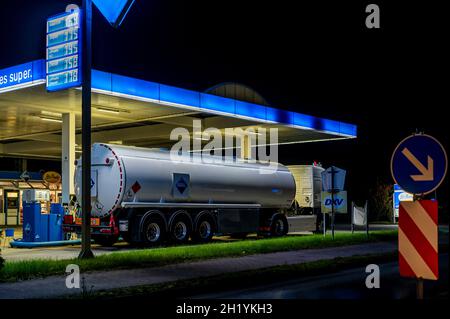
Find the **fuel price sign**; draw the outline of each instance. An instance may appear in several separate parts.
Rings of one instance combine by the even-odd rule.
[[[81,19],[79,10],[74,10],[48,18],[47,23],[46,48],[46,57],[47,91],[56,91],[79,86],[82,84],[81,73]]]

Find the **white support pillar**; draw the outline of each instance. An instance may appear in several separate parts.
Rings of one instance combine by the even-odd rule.
[[[243,134],[240,138],[240,158],[244,160],[248,160],[251,159],[252,155],[252,140],[249,134]]]
[[[75,167],[74,163],[75,159],[75,113],[64,113],[62,116],[62,172],[62,203],[67,205],[70,201],[70,195],[74,195],[74,173]]]

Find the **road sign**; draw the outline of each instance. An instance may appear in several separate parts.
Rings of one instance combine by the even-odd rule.
[[[113,1],[109,0],[93,0],[94,4],[113,27],[119,27],[135,0],[117,0]]]
[[[46,79],[48,91],[56,91],[79,86],[82,84],[81,64],[81,21],[80,16],[81,14],[79,10],[73,10],[48,18],[47,23],[46,48]]]
[[[434,138],[428,135],[422,134],[410,136],[400,142],[394,151],[391,160],[391,170],[392,176],[396,183],[407,192],[414,194],[426,194],[432,192],[439,187],[445,177],[447,169],[447,156],[445,151],[441,144]]]
[[[322,174],[322,187],[323,191],[325,191],[329,192],[333,190],[336,191],[340,191],[344,190],[345,179],[346,175],[346,170],[333,166],[328,168],[320,174]]]
[[[400,275],[406,277],[411,277],[424,279],[437,280],[438,276],[438,203],[434,200],[421,200],[412,202],[400,202],[399,227],[399,259]]]
[[[332,206],[332,198],[333,196],[334,204],[334,212],[337,213],[344,214],[348,213],[347,198],[347,192],[345,191],[339,191],[341,192],[334,193],[332,197],[331,192],[322,192],[321,195],[321,207],[322,213],[331,213],[333,209]]]
[[[394,214],[395,218],[398,218],[399,214],[399,206],[401,201],[413,201],[413,194],[408,193],[403,190],[399,185],[395,184],[394,186],[393,201]]]

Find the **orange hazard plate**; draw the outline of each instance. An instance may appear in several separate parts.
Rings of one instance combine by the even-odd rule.
[[[100,226],[100,219],[98,218],[91,218],[91,226]]]
[[[100,219],[98,218],[91,218],[91,226],[100,226]],[[82,224],[82,218],[76,218],[75,223],[75,224],[80,225]]]

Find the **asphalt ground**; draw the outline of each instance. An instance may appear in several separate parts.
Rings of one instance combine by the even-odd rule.
[[[329,274],[325,274],[295,278],[274,283],[262,284],[242,289],[220,291],[220,285],[216,285],[213,291],[196,295],[190,295],[178,296],[179,298],[198,299],[319,299],[416,299],[416,279],[400,277],[398,262],[391,262],[378,264],[380,271],[380,287],[368,289],[365,283],[367,275],[365,267],[356,267]],[[439,281],[424,281],[424,299],[437,299],[448,298],[448,269],[449,257],[447,253],[439,255]]]

